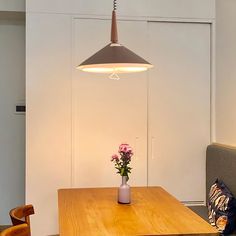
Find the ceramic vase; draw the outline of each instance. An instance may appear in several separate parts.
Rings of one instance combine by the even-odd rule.
[[[130,187],[127,183],[127,176],[122,176],[122,183],[119,188],[118,191],[118,203],[123,204],[129,204],[131,201],[131,191]]]

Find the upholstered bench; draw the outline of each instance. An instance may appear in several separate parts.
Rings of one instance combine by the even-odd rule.
[[[206,199],[208,198],[208,194],[211,186],[215,181],[217,178],[223,180],[224,182],[234,195],[236,198],[236,148],[231,147],[218,144],[212,144],[207,147],[206,158]],[[193,206],[189,208],[191,209],[200,216],[207,221],[208,221],[208,214],[207,207],[205,206]],[[236,235],[236,229],[233,234],[231,235]]]

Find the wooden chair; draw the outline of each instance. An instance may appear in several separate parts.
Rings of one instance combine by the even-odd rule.
[[[9,213],[13,226],[24,224],[27,224],[29,228],[29,236],[30,234],[30,218],[29,216],[34,214],[34,209],[32,205],[23,205],[25,206],[20,206],[13,209],[9,212]]]
[[[24,224],[16,225],[18,226],[13,226],[4,230],[4,231],[0,233],[0,236],[30,236],[30,230],[29,226],[25,223]]]

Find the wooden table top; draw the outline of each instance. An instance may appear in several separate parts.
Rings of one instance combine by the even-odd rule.
[[[160,187],[131,187],[131,204],[124,205],[117,203],[117,188],[99,188],[77,189],[62,189],[58,191],[59,201],[59,214],[60,236],[118,236],[141,235],[215,235],[219,235],[217,231],[201,218]]]

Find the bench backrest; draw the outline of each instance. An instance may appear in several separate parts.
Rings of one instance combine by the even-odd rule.
[[[218,144],[213,144],[208,146],[206,156],[206,194],[208,195],[211,186],[217,178],[218,178],[224,181],[224,182],[234,195],[236,198],[236,148],[222,145]]]

